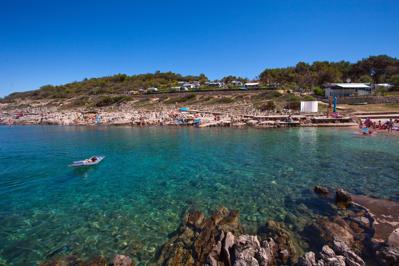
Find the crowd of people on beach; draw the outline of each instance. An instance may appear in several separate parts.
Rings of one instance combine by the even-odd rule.
[[[378,131],[376,130],[385,130],[389,132],[391,132],[394,130],[399,130],[399,126],[395,125],[399,123],[399,119],[394,120],[391,118],[383,123],[382,124],[382,120],[374,121],[368,117],[364,120],[364,123],[361,119],[359,123],[359,128],[360,128],[363,134],[372,134],[376,132]]]

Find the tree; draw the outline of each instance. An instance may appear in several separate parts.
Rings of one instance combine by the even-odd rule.
[[[393,85],[395,89],[399,89],[399,74],[397,74],[393,75],[389,80],[389,83]]]
[[[198,80],[200,83],[204,83],[208,81],[208,79],[205,74],[201,73],[199,76]]]
[[[373,82],[373,78],[369,75],[365,74],[367,75],[362,75],[359,79],[360,82],[365,83],[371,83]]]
[[[229,75],[230,76],[226,76],[221,79],[221,81],[227,84],[227,83],[231,83],[232,81],[236,81],[247,82],[248,79],[240,77]]]

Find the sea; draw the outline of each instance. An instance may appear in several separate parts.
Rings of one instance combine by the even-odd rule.
[[[323,211],[311,189],[316,185],[322,185],[333,189],[341,187],[351,192],[392,199],[399,198],[399,136],[395,133],[382,133],[372,136],[363,136],[353,129],[318,128],[258,129],[163,127],[148,127],[144,128],[118,127],[30,126],[0,126],[0,265],[35,265],[58,257],[73,255],[85,259],[100,256],[110,259],[117,254],[129,255],[140,265],[144,265],[152,260],[159,249],[178,228],[184,215],[191,210],[199,210],[208,215],[222,206],[239,211],[241,223],[247,233],[256,233],[257,228],[270,219],[286,223],[293,231],[300,230],[299,222],[308,217],[307,209],[312,212]],[[106,158],[96,166],[74,168],[68,166],[74,161],[88,158],[94,155],[102,155]]]

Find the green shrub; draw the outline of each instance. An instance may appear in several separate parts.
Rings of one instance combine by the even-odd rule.
[[[115,97],[107,96],[102,96],[96,100],[94,105],[97,107],[103,107],[119,103],[125,102],[131,100],[131,97],[125,96],[113,96]]]
[[[323,96],[325,95],[325,91],[324,89],[319,87],[315,87],[313,90],[313,93],[318,96]]]
[[[305,95],[303,98],[304,101],[312,101],[316,99],[314,97],[309,95]]]
[[[300,101],[289,101],[285,106],[286,109],[299,110],[300,108]]]
[[[260,111],[271,111],[276,109],[276,105],[274,101],[268,101],[264,104],[262,104],[259,108]]]
[[[196,98],[196,96],[193,92],[192,94],[188,94],[176,99],[175,103],[176,102],[180,102],[178,103],[186,102],[192,100]]]
[[[71,107],[76,107],[88,105],[90,102],[90,101],[89,97],[85,96],[84,96],[73,100],[69,105]]]
[[[277,98],[283,95],[279,92],[275,90],[268,90],[270,91],[266,91],[262,93],[261,93],[254,97],[256,99],[268,99]]]
[[[234,102],[234,99],[230,97],[220,97],[222,98],[218,98],[214,100],[214,104],[215,103],[225,104]]]

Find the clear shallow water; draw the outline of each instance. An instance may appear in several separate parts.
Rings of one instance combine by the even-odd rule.
[[[397,195],[399,188],[399,136],[380,134],[374,137],[361,137],[348,130],[306,128],[273,130],[211,128],[207,129],[181,128],[95,128],[73,127],[27,127],[0,127],[0,264],[29,265],[57,255],[77,254],[81,257],[100,255],[111,257],[117,253],[133,255],[138,261],[146,261],[179,225],[182,214],[190,208],[210,212],[221,206],[240,210],[242,221],[249,232],[269,218],[283,220],[291,213],[298,213],[298,207],[295,202],[311,197],[310,189],[317,184],[335,187],[343,187],[353,192],[389,197]],[[108,156],[100,165],[84,170],[74,170],[66,166],[74,160],[88,157],[95,154]]]

